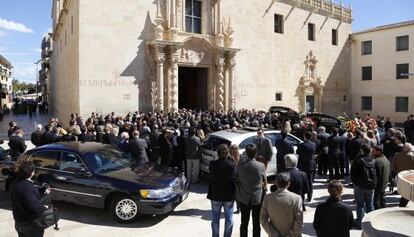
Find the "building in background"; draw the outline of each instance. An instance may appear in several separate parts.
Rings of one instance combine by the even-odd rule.
[[[42,93],[41,94],[41,102],[45,102],[50,103],[50,86],[47,85],[50,83],[51,74],[50,71],[50,58],[52,54],[53,47],[52,46],[52,34],[47,34],[43,39],[41,45],[41,68],[38,75],[39,76],[38,87]]]
[[[414,21],[408,21],[395,24],[381,26],[352,34],[352,74],[351,81],[352,111],[369,113],[375,115],[379,114],[389,118],[393,121],[399,123],[403,123],[410,114],[414,113],[414,29]]]
[[[222,109],[254,108],[267,110],[271,105],[285,105],[302,112],[311,111],[334,113],[350,112],[349,86],[351,53],[349,40],[352,18],[351,9],[323,0],[300,0],[256,1],[253,5],[251,1],[191,0],[144,0],[136,1],[118,0],[54,0],[52,12],[53,26],[53,48],[51,63],[50,95],[54,114],[63,119],[69,118],[69,114],[75,111],[87,116],[92,112],[106,113],[115,112],[163,110],[173,112],[181,108]]]
[[[5,108],[3,107],[5,106],[10,109],[13,102],[12,99],[12,94],[13,96],[12,89],[12,69],[13,67],[11,63],[5,58],[1,55],[0,56],[0,104],[1,108]]]

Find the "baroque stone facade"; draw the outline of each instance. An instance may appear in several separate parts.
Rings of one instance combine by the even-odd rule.
[[[207,0],[142,0],[138,1],[84,0],[53,0],[53,45],[51,87],[51,102],[54,113],[61,118],[68,117],[68,113],[75,112],[86,114],[93,112],[107,113],[113,111],[123,113],[127,111],[165,111],[174,112],[183,106],[183,101],[198,97],[206,100],[206,108],[227,110],[241,108],[267,109],[273,105],[283,105],[305,112],[309,98],[314,98],[313,110],[335,114],[350,111],[349,94],[350,45],[348,40],[351,29],[351,10],[340,5],[321,0],[237,1]],[[283,33],[275,33],[275,20],[277,15],[282,17]],[[192,84],[191,78],[205,78],[207,84]],[[313,24],[314,40],[308,40],[309,28]],[[275,93],[283,93],[282,100],[275,100]],[[331,43],[334,31],[337,44]],[[187,93],[195,88],[200,94]],[[182,97],[183,92],[188,94],[187,98]]]

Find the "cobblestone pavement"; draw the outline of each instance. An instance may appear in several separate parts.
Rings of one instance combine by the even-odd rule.
[[[54,204],[59,210],[61,217],[59,231],[55,231],[51,228],[46,230],[45,237],[87,236],[97,236],[101,237],[112,236],[120,236],[125,237],[132,236],[161,237],[167,236],[184,237],[200,237],[211,236],[210,222],[211,220],[210,202],[206,199],[206,195],[208,184],[208,180],[202,178],[200,183],[192,186],[189,198],[177,207],[170,215],[156,216],[141,216],[135,223],[124,225],[114,222],[107,211],[59,202]],[[311,203],[307,203],[307,210],[304,214],[303,236],[316,236],[312,224],[315,209],[317,205],[327,199],[326,179],[317,178],[315,183],[314,192],[314,199]],[[10,203],[6,193],[0,192],[0,236],[5,237],[13,237],[17,236],[14,230],[14,224],[10,207]],[[355,216],[355,204],[353,201],[353,190],[345,187],[343,198],[344,202],[351,206],[354,210],[354,218]],[[233,236],[239,236],[240,214],[234,215],[234,222]],[[399,195],[387,195],[388,206],[393,207],[398,205]],[[351,230],[351,236],[356,237],[361,236],[361,231],[355,230]],[[221,231],[223,231],[225,221],[221,219]],[[266,235],[262,229],[262,237]],[[30,143],[28,147],[33,147]],[[414,206],[411,202],[409,206]]]
[[[17,115],[9,114],[4,116],[3,121],[0,122],[0,139],[4,140],[8,139],[7,132],[9,128],[9,125],[8,125],[10,121],[15,121],[18,125],[18,126],[22,128],[25,134],[25,138],[26,140],[30,140],[30,135],[35,129],[37,124],[41,123],[39,124],[45,125],[49,119],[50,116],[46,115],[40,115],[32,116],[30,119],[29,115]]]

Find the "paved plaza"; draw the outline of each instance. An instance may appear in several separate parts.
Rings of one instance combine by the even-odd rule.
[[[59,231],[55,231],[51,228],[46,230],[45,237],[59,236],[61,237],[72,236],[94,236],[120,236],[124,237],[131,236],[145,236],[149,237],[174,236],[178,237],[193,236],[211,236],[210,224],[211,218],[210,201],[206,199],[208,186],[208,179],[202,178],[199,184],[192,185],[190,196],[169,215],[155,216],[140,216],[135,223],[129,224],[120,224],[114,221],[108,212],[102,210],[75,205],[61,202],[55,203],[61,216]],[[328,197],[326,179],[317,176],[314,186],[314,200],[307,204],[307,210],[304,214],[303,236],[316,236],[312,224],[315,209],[318,204],[325,201]],[[29,149],[34,148],[30,141],[30,134],[37,123],[45,124],[49,116],[40,116],[29,119],[28,116],[16,116],[8,115],[1,124],[0,136],[7,140],[8,121],[14,120],[22,127],[26,134],[25,136],[27,143]],[[13,237],[18,235],[14,230],[14,222],[12,216],[10,202],[6,193],[0,192],[0,237]],[[353,190],[348,188],[344,189],[343,201],[352,207],[354,211],[354,217],[356,217]],[[398,206],[399,195],[387,195],[387,202],[389,207],[393,207]],[[236,214],[233,232],[233,236],[239,236],[240,214]],[[351,230],[351,236],[361,236],[361,231],[355,230]],[[222,217],[221,228],[221,232],[224,227],[224,220]],[[7,141],[1,146],[7,148]],[[262,229],[262,236],[266,236],[265,232]],[[412,202],[408,206],[414,206]]]

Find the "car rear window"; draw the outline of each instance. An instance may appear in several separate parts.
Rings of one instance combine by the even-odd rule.
[[[217,151],[218,148],[220,144],[225,144],[229,146],[231,145],[231,142],[222,138],[221,138],[214,136],[207,136],[206,140],[204,141],[203,146],[204,148],[210,150]]]

